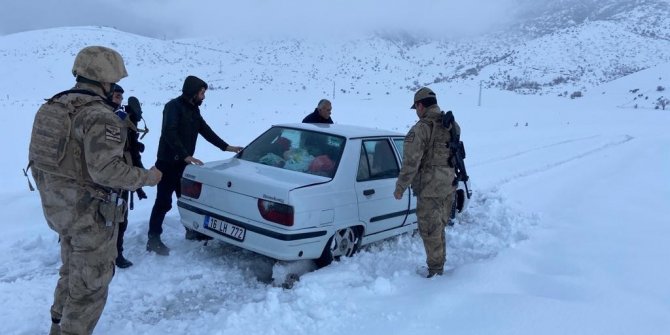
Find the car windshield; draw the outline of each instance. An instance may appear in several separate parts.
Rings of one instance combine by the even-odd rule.
[[[335,174],[344,148],[345,141],[344,137],[318,132],[299,129],[280,127],[272,127],[252,142],[238,155],[239,159],[272,166],[289,170],[324,176],[332,178]]]

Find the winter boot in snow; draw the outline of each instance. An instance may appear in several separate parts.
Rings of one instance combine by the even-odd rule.
[[[427,278],[431,278],[435,276],[442,276],[443,274],[443,270],[430,270],[430,268],[426,277]]]
[[[169,254],[170,249],[162,242],[159,235],[149,235],[147,244],[146,249],[147,251],[154,252],[159,255],[164,256],[168,256]]]
[[[133,263],[125,258],[122,254],[119,254],[116,259],[115,262],[116,266],[120,268],[127,268],[133,265]]]
[[[61,335],[60,320],[54,319],[52,317],[52,323],[50,329],[49,335]]]

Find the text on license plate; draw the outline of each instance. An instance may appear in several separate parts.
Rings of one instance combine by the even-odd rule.
[[[242,241],[244,240],[246,232],[245,228],[229,223],[213,217],[206,216],[204,223],[205,227],[237,240]]]

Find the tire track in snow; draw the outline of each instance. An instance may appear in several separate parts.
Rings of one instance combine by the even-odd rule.
[[[549,163],[537,168],[532,168],[503,179],[496,183],[497,186],[501,186],[519,179],[545,172],[558,167],[590,156],[605,150],[622,145],[635,139],[632,135],[623,135],[623,139],[607,143],[592,149],[570,157],[565,159]],[[553,145],[544,147],[547,148],[553,146]]]
[[[594,135],[586,137],[579,138],[566,140],[550,144],[529,149],[521,151],[508,155],[487,160],[477,163],[472,164],[472,167],[475,167],[492,163],[500,162],[502,161],[511,159],[534,151],[542,150],[553,147],[587,140],[599,137],[601,135]]]

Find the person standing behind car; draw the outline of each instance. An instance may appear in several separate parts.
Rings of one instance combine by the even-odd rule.
[[[127,130],[127,138],[124,150],[124,157],[126,162],[140,168],[144,168],[141,159],[141,154],[144,150],[144,146],[138,139],[139,135],[137,129],[137,125],[141,117],[141,110],[139,106],[139,101],[134,97],[129,97],[129,104],[122,107],[124,89],[116,83],[114,90],[112,101],[120,106],[116,111],[117,116],[122,120]],[[117,250],[118,254],[115,261],[116,266],[120,268],[128,268],[134,264],[123,256],[123,245],[124,237],[128,224],[128,212],[126,210],[123,221],[119,223],[119,228],[117,238]],[[133,192],[127,191],[122,191],[122,197],[127,205],[130,200],[130,209],[133,209]],[[146,195],[142,188],[136,190],[139,199],[147,199]],[[139,112],[139,118],[136,116]]]
[[[450,151],[448,147],[451,127],[456,127],[456,133],[460,135],[460,127],[455,121],[446,129],[442,124],[442,117],[441,110],[437,103],[436,94],[430,89],[424,86],[415,93],[414,102],[411,108],[415,109],[419,120],[410,130],[404,139],[402,166],[395,186],[394,197],[399,200],[410,184],[417,198],[417,215],[419,232],[424,244],[427,260],[428,271],[427,278],[443,274],[446,257],[446,247],[445,228],[449,219],[456,188],[453,183],[455,176],[455,169],[449,166]]]
[[[202,165],[203,163],[193,156],[198,135],[202,135],[207,141],[224,151],[235,152],[242,151],[241,147],[229,145],[217,135],[202,118],[199,107],[203,102],[208,85],[202,80],[194,76],[188,76],[183,83],[182,95],[172,100],[165,105],[163,113],[163,120],[156,164],[164,173],[164,177],[158,185],[156,200],[152,210],[149,224],[148,239],[146,249],[159,255],[168,256],[170,249],[161,241],[162,226],[166,213],[172,208],[172,194],[176,193],[177,197],[181,196],[180,184],[183,171],[188,164]],[[186,239],[206,239],[206,236],[191,230],[186,229]]]
[[[331,117],[332,111],[332,105],[330,101],[326,99],[323,99],[318,102],[317,106],[313,112],[309,114],[303,119],[302,123],[320,123],[333,124],[333,121]]]
[[[29,148],[29,164],[40,195],[44,215],[50,228],[59,234],[62,264],[51,310],[51,334],[92,334],[106,303],[109,285],[114,273],[114,262],[117,252],[115,244],[118,224],[122,219],[125,208],[118,197],[120,189],[133,190],[145,185],[155,186],[161,178],[161,172],[154,167],[149,170],[133,167],[123,161],[123,150],[126,137],[122,131],[123,125],[114,112],[118,106],[111,101],[114,84],[128,75],[121,55],[114,50],[99,46],[90,46],[82,49],[76,56],[72,71],[77,83],[73,89],[57,94],[40,107],[35,117]]]

